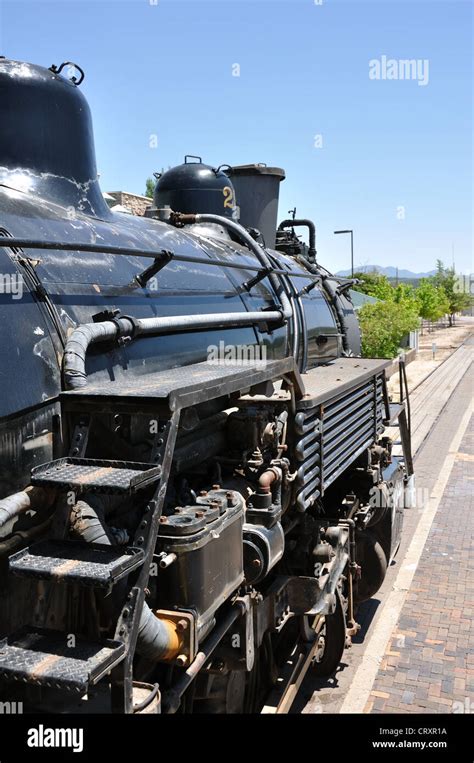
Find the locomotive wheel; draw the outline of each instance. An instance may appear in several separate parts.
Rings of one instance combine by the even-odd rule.
[[[222,663],[222,670],[204,671],[197,676],[193,692],[190,712],[197,714],[237,714],[258,712],[258,708],[261,698],[260,694],[265,688],[265,672],[268,668],[264,645],[255,652],[255,662],[250,672],[242,670],[227,670]]]
[[[328,677],[335,672],[341,661],[344,651],[346,640],[346,629],[344,609],[340,592],[336,590],[336,607],[334,612],[319,620],[315,630],[311,626],[314,618],[310,616],[303,616],[301,623],[302,637],[307,641],[318,640],[318,648],[311,667],[312,674],[318,677]]]
[[[233,671],[221,673],[205,674],[196,678],[196,694],[194,698],[192,712],[196,714],[233,714],[245,712],[245,695],[247,674],[243,671]]]
[[[356,558],[361,567],[361,576],[357,583],[354,599],[357,605],[371,598],[380,588],[384,580],[387,569],[387,558],[381,545],[370,532],[359,533],[356,542]]]

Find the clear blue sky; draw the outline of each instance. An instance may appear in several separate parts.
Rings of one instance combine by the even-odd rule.
[[[157,0],[105,0],[83,1],[0,0],[0,54],[48,66],[74,60],[87,71],[82,87],[93,111],[98,165],[103,190],[127,190],[144,193],[145,180],[153,171],[181,162],[185,153],[200,154],[208,164],[261,162],[284,167],[288,176],[282,185],[280,215],[296,205],[298,215],[316,220],[319,260],[334,271],[349,266],[349,237],[332,235],[336,228],[354,228],[355,263],[394,265],[416,271],[432,269],[438,257],[451,264],[453,248],[458,271],[472,271],[472,1],[408,0],[362,2],[325,0],[319,6],[312,0]],[[369,79],[369,61],[384,56],[395,59],[429,59],[429,82],[424,87],[416,81]],[[231,76],[234,63],[240,64],[240,77]],[[322,148],[314,147],[315,135],[322,135]],[[158,148],[150,148],[151,135],[157,135]]]

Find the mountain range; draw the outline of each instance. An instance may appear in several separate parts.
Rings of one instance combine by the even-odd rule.
[[[354,272],[376,272],[389,278],[397,278],[397,271],[396,267],[390,266],[385,267],[376,265],[366,265],[362,266],[354,266]],[[427,272],[416,273],[406,269],[398,268],[398,278],[403,279],[417,279],[432,276],[436,274],[436,270],[432,270]],[[336,276],[350,276],[352,271],[348,269],[337,271]]]

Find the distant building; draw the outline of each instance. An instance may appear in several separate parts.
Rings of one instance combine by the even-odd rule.
[[[119,191],[115,192],[107,192],[103,194],[105,200],[111,210],[117,212],[127,213],[139,216],[143,216],[147,207],[152,206],[152,200],[151,198],[123,191]]]

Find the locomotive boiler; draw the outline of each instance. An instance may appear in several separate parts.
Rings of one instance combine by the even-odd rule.
[[[89,108],[80,88],[84,72],[72,63],[48,69],[3,58],[0,62],[0,317],[2,326],[0,420],[0,546],[2,605],[0,615],[0,695],[21,699],[25,710],[214,713],[258,712],[277,676],[280,664],[296,645],[307,650],[308,663],[318,676],[333,673],[357,628],[356,606],[376,593],[399,544],[405,487],[412,473],[406,404],[389,401],[384,373],[389,361],[361,358],[358,323],[348,292],[351,282],[334,276],[317,262],[315,225],[309,220],[277,220],[278,186],[285,172],[263,165],[210,167],[194,156],[160,176],[146,218],[110,212],[99,189]],[[396,457],[385,428],[399,426],[402,452]],[[308,246],[296,234],[308,229]]]

